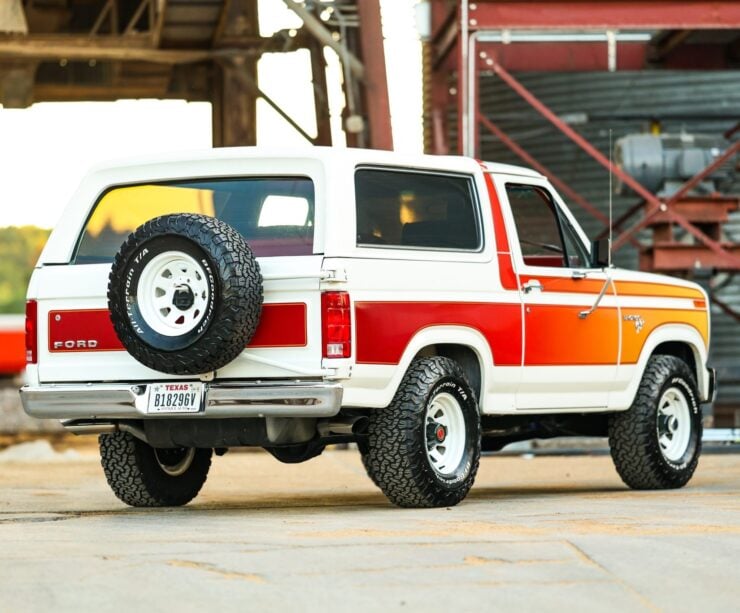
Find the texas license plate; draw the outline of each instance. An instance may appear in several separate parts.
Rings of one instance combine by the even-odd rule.
[[[198,413],[201,408],[203,392],[203,383],[157,383],[149,385],[149,394],[147,408],[147,413]]]

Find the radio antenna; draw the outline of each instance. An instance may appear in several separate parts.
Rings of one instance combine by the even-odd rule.
[[[612,128],[609,128],[609,187],[608,210],[608,220],[609,224],[608,233],[608,267],[611,268],[612,264],[612,251],[613,217],[613,204],[612,200],[613,196],[613,190],[612,181],[613,177],[612,168]]]

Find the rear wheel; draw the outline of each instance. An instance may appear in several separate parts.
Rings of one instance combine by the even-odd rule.
[[[207,477],[211,461],[211,449],[182,448],[162,449],[154,448],[127,432],[118,432],[101,435],[99,439],[101,461],[108,483],[117,497],[128,505],[142,507],[181,506],[193,499],[199,492]]]
[[[389,408],[370,412],[368,435],[360,448],[368,475],[392,502],[402,507],[429,507],[452,506],[464,499],[473,484],[478,467],[480,452],[480,422],[477,402],[460,366],[452,360],[444,357],[415,359],[407,371]]]
[[[633,404],[629,410],[612,416],[609,425],[609,439],[613,461],[622,480],[632,489],[666,489],[682,487],[690,480],[697,466],[701,451],[702,417],[698,401],[699,395],[693,374],[685,362],[673,356],[659,355],[650,358]]]

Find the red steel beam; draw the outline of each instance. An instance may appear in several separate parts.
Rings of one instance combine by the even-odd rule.
[[[497,62],[485,63],[505,82],[529,104],[596,161],[619,178],[648,203],[654,206],[640,222],[621,235],[613,244],[614,251],[622,246],[636,231],[645,226],[652,216],[661,210],[669,212],[673,222],[678,224],[727,262],[730,267],[740,269],[740,257],[728,253],[719,242],[715,241],[674,211],[670,210],[669,205],[686,193],[683,188],[666,203],[661,202],[656,196],[648,191],[630,175],[614,164],[584,138],[564,122]],[[687,183],[689,190],[697,183],[729,158],[735,148],[740,145],[740,141],[729,148],[712,164]]]
[[[662,29],[727,29],[740,28],[740,2],[731,0],[717,1],[675,0],[602,0],[598,2],[581,0],[571,1],[554,0],[550,1],[496,0],[477,0],[470,3],[471,27],[479,29],[521,29],[544,28],[577,29],[622,29],[631,28],[643,30]]]
[[[561,193],[567,195],[570,199],[599,220],[608,225],[609,221],[608,217],[599,210],[582,196],[561,180],[547,168],[535,159],[505,132],[497,125],[481,114],[479,112],[478,117],[479,122],[489,131],[494,135],[509,149],[531,167],[535,169],[542,174],[548,177]]]
[[[564,42],[532,43],[516,42],[508,44],[483,42],[478,42],[475,49],[492,57],[508,70],[517,72],[540,71],[572,72],[577,71],[605,71],[609,69],[607,44],[603,42]],[[641,70],[645,68],[648,49],[648,43],[619,43],[617,50],[617,70]]]
[[[711,239],[671,208],[672,205],[685,196],[704,179],[720,167],[740,150],[740,140],[730,146],[708,166],[693,177],[688,181],[664,203],[650,201],[653,206],[647,211],[642,219],[628,230],[622,233],[613,243],[613,249],[618,250],[635,233],[648,225],[652,219],[660,212],[664,212],[673,222],[678,224],[718,254],[722,251],[726,253],[719,243]],[[740,259],[734,256],[737,261],[736,266],[740,269]]]
[[[608,234],[609,218],[586,199],[558,177],[549,169],[534,158],[505,132],[486,117],[479,113],[478,120],[508,148],[530,166],[548,178],[559,191],[600,221],[605,224],[606,228],[602,234]],[[629,241],[636,247],[641,247],[640,243],[632,237]]]
[[[669,243],[656,243],[640,257],[648,260],[651,269],[665,271],[682,271],[691,270],[697,267],[708,269],[725,270],[728,262],[702,246],[671,242]],[[740,252],[740,246],[727,244],[727,251]]]
[[[588,154],[596,161],[619,178],[639,195],[647,201],[654,204],[661,205],[660,201],[632,177],[620,168],[613,164],[598,150],[553,112],[497,62],[493,61],[489,66],[497,75],[538,112]]]
[[[477,48],[493,57],[508,70],[517,72],[540,71],[572,72],[579,71],[605,71],[609,69],[607,44],[603,42],[514,42],[507,44],[496,42],[477,42]],[[692,45],[672,52],[660,61],[660,67],[664,69],[699,70],[716,70],[731,67],[728,62],[728,54],[725,45]],[[617,70],[644,70],[649,63],[656,63],[650,54],[650,45],[646,42],[619,42],[616,49]]]
[[[730,158],[740,151],[740,140],[731,145],[719,156],[710,164],[681,186],[679,190],[672,195],[667,204],[671,204],[679,200],[685,196],[702,181],[724,165]]]
[[[374,149],[393,150],[393,143],[389,101],[380,8],[379,0],[357,0],[357,6],[359,19],[362,27],[358,28],[365,72],[364,87],[365,109],[368,119],[369,146]]]

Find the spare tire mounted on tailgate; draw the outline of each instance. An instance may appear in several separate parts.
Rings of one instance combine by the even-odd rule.
[[[112,322],[117,335],[130,354],[144,365],[162,372],[181,375],[206,373],[225,366],[239,355],[255,333],[261,312],[263,294],[261,273],[253,252],[240,234],[229,225],[212,217],[190,214],[161,216],[145,223],[131,234],[116,255],[109,278],[108,301]]]

